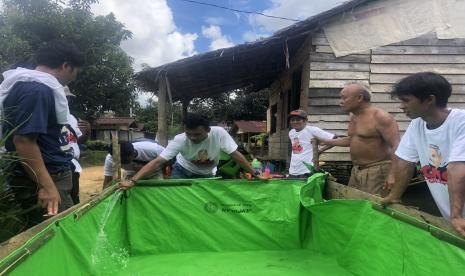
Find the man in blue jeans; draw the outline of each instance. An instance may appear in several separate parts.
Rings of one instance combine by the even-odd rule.
[[[7,136],[5,147],[8,152],[16,152],[20,159],[9,178],[9,184],[19,202],[24,210],[29,210],[25,217],[28,228],[39,223],[47,216],[52,216],[72,206],[73,202],[70,195],[72,184],[70,167],[73,156],[72,148],[69,144],[66,125],[68,125],[69,110],[63,86],[74,80],[84,63],[84,55],[74,45],[64,42],[56,41],[48,43],[37,51],[35,59],[37,65],[34,70],[19,68],[7,71],[3,74],[4,80],[0,86],[0,107],[3,117],[2,134]]]
[[[230,156],[238,164],[247,172],[261,179],[260,175],[255,173],[249,162],[237,149],[237,145],[229,134],[222,127],[210,127],[208,119],[198,114],[188,114],[183,121],[185,132],[176,136],[168,145],[164,151],[155,159],[151,161],[146,165],[128,181],[123,181],[119,186],[123,188],[129,188],[133,186],[133,182],[138,180],[158,169],[165,163],[176,156],[176,162],[173,166],[172,174],[172,178],[203,178],[213,176],[213,171],[218,164],[221,150]]]

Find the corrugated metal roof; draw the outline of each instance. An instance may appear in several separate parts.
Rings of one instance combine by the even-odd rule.
[[[135,123],[135,119],[134,118],[126,117],[116,117],[108,118],[103,117],[96,119],[94,122],[95,125],[110,125],[129,126]]]
[[[264,133],[267,131],[266,128],[266,121],[253,121],[237,120],[239,121],[234,121],[234,123],[238,128],[238,133]]]

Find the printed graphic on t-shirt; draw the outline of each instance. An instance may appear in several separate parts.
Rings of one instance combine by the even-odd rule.
[[[296,136],[293,140],[292,145],[292,152],[295,154],[300,154],[303,150],[302,144],[301,146],[298,136],[297,138]]]
[[[61,131],[59,139],[60,145],[60,149],[68,155],[74,156],[73,155],[73,149],[69,142],[68,138],[69,136],[69,131],[66,126],[61,127]]]
[[[71,131],[67,130],[67,138],[70,144],[71,143],[77,143],[77,139],[76,138]]]
[[[206,149],[202,149],[197,152],[197,159],[193,160],[191,160],[191,162],[199,166],[211,166],[214,162],[214,160],[210,160],[208,157],[208,152]]]
[[[422,167],[422,171],[424,176],[430,183],[447,184],[448,175],[447,174],[447,164],[444,159],[438,146],[429,144],[431,155],[429,164]]]

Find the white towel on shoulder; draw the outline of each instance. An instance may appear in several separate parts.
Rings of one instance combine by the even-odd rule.
[[[4,118],[3,113],[3,102],[9,94],[14,85],[18,82],[39,82],[51,88],[54,94],[55,110],[58,124],[68,124],[69,111],[68,102],[64,90],[64,88],[54,76],[48,73],[19,67],[15,69],[6,71],[3,73],[4,81],[0,85],[0,104],[1,118]],[[1,136],[1,127],[0,129],[0,138]]]

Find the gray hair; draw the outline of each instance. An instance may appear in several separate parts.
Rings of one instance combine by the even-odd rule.
[[[352,82],[348,82],[344,85],[345,87],[351,85],[356,85],[359,87],[360,91],[359,91],[364,101],[369,102],[371,101],[371,98],[372,92],[369,86],[363,83],[355,81],[350,81]]]

